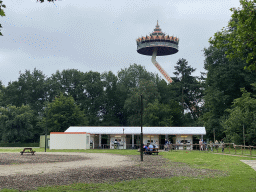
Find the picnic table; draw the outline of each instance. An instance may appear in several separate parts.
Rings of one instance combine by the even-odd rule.
[[[143,151],[145,155],[147,154],[151,155],[154,154],[158,155],[159,151],[158,152],[158,148],[153,148],[153,149],[151,152],[150,150],[146,151],[144,147],[143,150]],[[138,152],[140,152],[140,148],[139,147]]]
[[[149,154],[150,155],[154,154],[158,155],[159,152],[157,148],[156,150],[155,147],[152,151],[148,150],[150,151],[145,151],[145,154]]]
[[[32,151],[34,150],[31,148],[24,148],[23,151],[20,152],[22,156],[24,152],[25,153],[31,153],[33,156],[36,151]]]

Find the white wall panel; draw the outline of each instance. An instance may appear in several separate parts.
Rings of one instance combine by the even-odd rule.
[[[50,149],[89,149],[89,145],[87,140],[89,135],[89,141],[90,139],[90,134],[65,134],[59,133],[61,134],[50,134],[50,138],[51,144]]]

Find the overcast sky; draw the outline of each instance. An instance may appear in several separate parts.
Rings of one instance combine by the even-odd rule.
[[[162,77],[161,74],[151,62],[151,57],[138,54],[137,51],[136,38],[147,35],[152,32],[156,25],[157,19],[161,28],[164,33],[180,38],[179,52],[173,55],[157,57],[157,60],[170,76],[173,76],[174,68],[179,58],[183,58],[187,60],[189,65],[197,69],[193,75],[200,76],[200,71],[204,71],[203,67],[204,63],[203,49],[209,46],[208,39],[227,25],[232,13],[229,9],[233,7],[240,7],[239,0],[158,0],[63,0],[59,0],[54,3],[45,2],[41,4],[34,0],[2,0],[7,8],[5,9],[6,17],[0,17],[0,22],[2,25],[2,32],[4,36],[0,36],[0,79],[6,87],[8,82],[18,80],[19,72],[23,73],[27,70],[33,71],[34,68],[41,70],[46,76],[50,76],[58,70],[71,69],[77,69],[83,72],[94,71],[100,72],[111,71],[115,74],[122,69],[127,68],[132,64],[136,63],[146,67],[146,71],[157,73]]]

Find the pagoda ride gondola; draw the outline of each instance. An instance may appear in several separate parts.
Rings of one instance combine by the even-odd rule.
[[[141,54],[151,56],[152,54],[152,62],[162,74],[166,79],[169,83],[173,83],[171,78],[159,64],[156,60],[156,56],[163,56],[170,55],[174,54],[178,52],[178,47],[179,39],[176,37],[165,35],[161,30],[159,26],[157,20],[157,24],[156,27],[152,33],[148,36],[139,38],[136,40],[137,44],[137,52]]]

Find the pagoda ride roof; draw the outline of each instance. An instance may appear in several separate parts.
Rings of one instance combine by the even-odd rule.
[[[154,30],[149,36],[147,34],[145,37],[143,36],[137,39],[136,38],[137,46],[137,52],[144,55],[148,55],[150,56],[152,55],[155,48],[158,48],[157,55],[158,56],[170,55],[178,52],[178,50],[179,38],[167,35],[164,33],[162,31],[157,20],[157,24]]]

